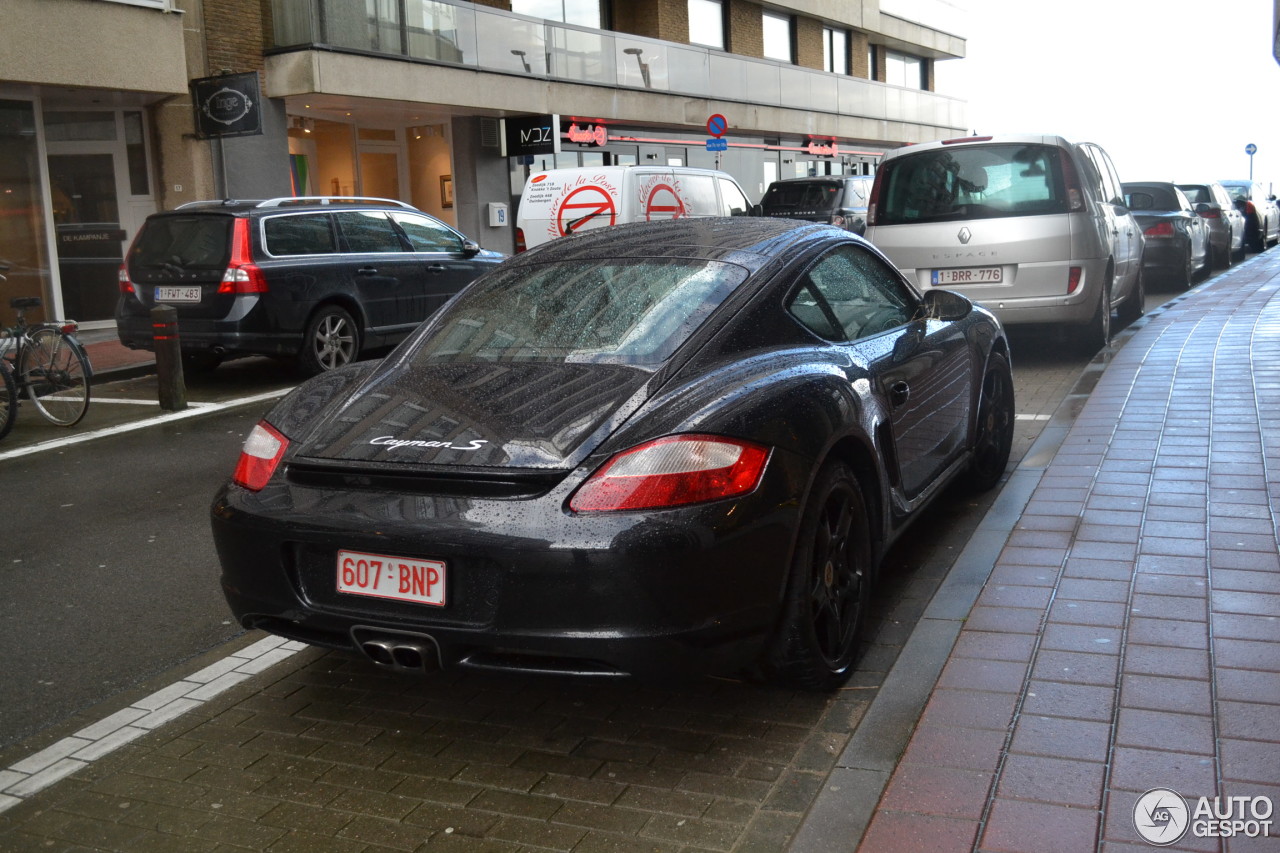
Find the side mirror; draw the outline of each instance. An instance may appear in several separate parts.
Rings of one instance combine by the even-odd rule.
[[[763,209],[761,204],[753,204],[750,208],[750,215],[756,217],[763,216]]]
[[[481,251],[479,244],[472,240],[468,239],[463,242],[463,254],[467,257],[473,257]]]
[[[920,314],[923,318],[944,321],[960,321],[969,315],[973,308],[973,304],[967,297],[949,290],[931,289],[926,291],[923,297]]]

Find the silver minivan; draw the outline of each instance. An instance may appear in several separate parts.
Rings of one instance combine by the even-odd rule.
[[[1067,324],[1083,347],[1097,349],[1109,343],[1113,308],[1128,322],[1143,314],[1142,234],[1126,205],[1115,167],[1103,149],[1093,143],[1072,143],[1058,136],[1012,134],[988,137],[967,137],[904,147],[885,154],[878,171],[870,205],[866,236],[923,290],[936,286],[956,290],[987,307],[1005,324]]]

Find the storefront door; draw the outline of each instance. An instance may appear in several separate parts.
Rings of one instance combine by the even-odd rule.
[[[400,147],[399,143],[387,144],[361,142],[359,145],[360,195],[379,198],[400,199],[407,197],[404,187],[401,171]]]
[[[63,298],[63,313],[68,317],[84,322],[111,319],[118,293],[118,269],[122,261],[126,233],[121,223],[115,174],[115,158],[112,153],[50,154],[48,161],[50,187],[55,219],[55,236]]]

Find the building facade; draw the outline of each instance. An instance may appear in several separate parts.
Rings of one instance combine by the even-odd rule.
[[[720,168],[736,176],[755,202],[774,179],[813,174],[869,173],[889,147],[964,133],[964,103],[932,92],[934,63],[964,56],[963,19],[950,0],[469,0],[6,0],[5,25],[0,31],[0,256],[14,265],[0,305],[0,319],[12,295],[45,295],[52,313],[109,326],[119,260],[146,213],[203,198],[302,195],[360,195],[403,199],[458,227],[487,248],[512,251],[514,214],[527,174],[550,167],[654,163]],[[250,114],[248,132],[212,112],[195,80],[222,93],[247,80],[232,118]]]

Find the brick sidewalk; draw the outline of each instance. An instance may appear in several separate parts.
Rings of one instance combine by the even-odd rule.
[[[943,851],[1150,851],[1133,824],[1134,806],[1144,791],[1165,787],[1182,794],[1193,811],[1199,797],[1264,796],[1280,803],[1280,562],[1277,556],[1277,509],[1280,504],[1280,274],[1280,253],[1268,253],[1154,317],[1113,359],[1036,488],[973,608],[858,849],[864,853]],[[1185,835],[1172,850],[1280,850],[1279,814],[1268,838],[1221,840]]]

